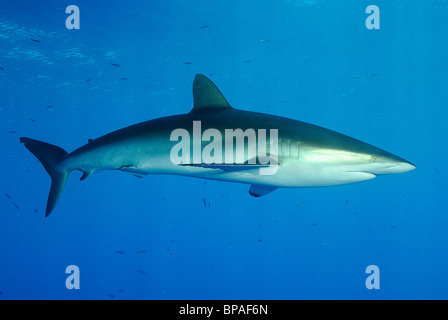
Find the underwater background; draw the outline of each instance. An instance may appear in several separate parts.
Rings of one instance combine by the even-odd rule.
[[[447,117],[448,31],[446,23],[448,1],[271,0],[111,1],[62,0],[26,1],[0,0],[0,299],[448,299]],[[69,152],[106,133],[150,119],[189,112],[192,106],[192,82],[196,73],[206,74],[220,89],[234,108],[283,116],[319,125],[360,139],[411,161],[418,169],[404,174],[384,176],[363,183],[323,188],[280,189],[260,199],[249,196],[248,185],[173,176],[150,175],[141,180],[122,172],[102,171],[81,182],[79,172],[72,173],[55,211],[47,218],[43,217],[51,179],[38,161],[18,140],[23,135],[62,147]],[[380,29],[366,29],[366,7],[373,4],[380,8]],[[80,290],[66,289],[66,269],[71,264],[80,269]],[[367,267],[374,264],[380,269],[380,289],[366,289]],[[80,29],[67,30],[68,5],[78,5],[80,12]]]

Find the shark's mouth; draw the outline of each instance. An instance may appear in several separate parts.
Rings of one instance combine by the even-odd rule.
[[[402,162],[404,163],[399,163],[381,167],[377,169],[375,169],[373,174],[377,175],[380,174],[389,174],[402,173],[415,169],[415,167],[413,164],[406,162]]]
[[[370,180],[376,177],[376,174],[368,171],[347,171],[347,173],[350,173],[350,178],[356,180],[353,182]]]

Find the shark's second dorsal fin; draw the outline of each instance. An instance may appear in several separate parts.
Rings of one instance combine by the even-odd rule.
[[[211,110],[232,108],[223,95],[212,81],[205,76],[201,74],[196,74],[193,85],[193,90],[194,106],[190,113],[197,113],[202,111]]]

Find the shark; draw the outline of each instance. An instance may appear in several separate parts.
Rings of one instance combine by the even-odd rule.
[[[41,163],[51,178],[51,183],[45,215],[49,216],[60,198],[69,175],[73,171],[82,171],[81,180],[85,180],[93,173],[102,170],[122,171],[138,177],[154,174],[179,175],[206,179],[250,184],[249,194],[255,197],[261,197],[279,188],[320,187],[349,184],[373,179],[378,175],[402,173],[415,169],[415,165],[404,159],[374,146],[351,137],[319,126],[288,118],[267,114],[237,109],[232,107],[216,85],[204,75],[196,74],[193,84],[193,107],[189,113],[153,119],[117,130],[95,139],[89,139],[88,143],[69,153],[57,146],[22,136],[20,141]],[[226,157],[230,151],[240,150],[233,156]],[[223,141],[229,137],[228,132],[234,133],[229,140]],[[261,169],[273,169],[264,174]],[[258,133],[258,139],[250,139]]]

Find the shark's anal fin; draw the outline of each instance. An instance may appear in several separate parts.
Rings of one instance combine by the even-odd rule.
[[[222,109],[230,109],[232,108],[223,95],[213,82],[205,76],[201,74],[197,74],[194,80],[193,86],[193,90],[194,106],[190,113],[197,113],[207,111]]]
[[[252,184],[249,190],[249,194],[255,197],[260,197],[270,193],[273,191],[274,191],[278,188],[273,186],[262,185]]]
[[[82,170],[83,174],[80,179],[80,181],[82,181],[88,178],[94,171],[83,171]]]
[[[82,175],[80,179],[79,177],[79,181],[83,181],[85,180],[92,175],[92,173],[96,172],[93,170],[89,171],[81,170],[82,171]]]

